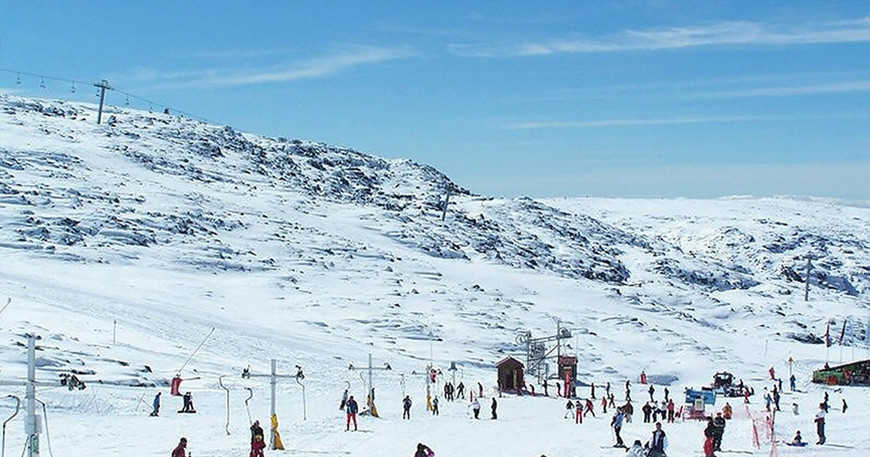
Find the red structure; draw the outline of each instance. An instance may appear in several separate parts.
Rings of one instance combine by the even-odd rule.
[[[517,392],[525,387],[524,378],[524,365],[519,361],[509,356],[496,363],[498,374],[498,386],[500,391],[507,392]]]
[[[571,387],[573,387],[576,380],[577,368],[577,358],[573,356],[558,356],[558,373],[560,379],[564,380],[564,397],[571,397]]]

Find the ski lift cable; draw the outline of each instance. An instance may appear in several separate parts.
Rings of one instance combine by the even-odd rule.
[[[192,359],[199,350],[211,336],[215,332],[215,327],[212,327],[210,331],[202,341],[178,370],[176,375],[179,376],[183,370]]]

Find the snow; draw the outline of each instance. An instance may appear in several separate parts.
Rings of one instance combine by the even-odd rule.
[[[671,380],[671,396],[680,399],[683,388],[708,384],[714,372],[727,369],[761,392],[771,365],[785,378],[791,356],[801,392],[784,395],[776,432],[789,440],[797,427],[814,443],[813,415],[826,389],[836,410],[844,397],[852,409],[829,414],[828,441],[851,448],[778,448],[779,455],[861,455],[870,445],[866,430],[870,408],[868,388],[831,389],[809,383],[812,371],[825,362],[825,345],[805,343],[823,336],[828,319],[836,340],[846,318],[856,324],[846,332],[846,347],[830,348],[831,362],[868,357],[864,336],[870,286],[870,210],[862,204],[786,197],[703,200],[496,199],[471,193],[431,167],[307,141],[268,138],[167,115],[111,108],[98,127],[94,106],[0,95],[0,297],[13,303],[0,317],[0,381],[17,382],[25,376],[24,334],[40,334],[38,378],[49,381],[75,369],[89,386],[83,392],[54,387],[37,389],[48,410],[50,443],[54,455],[167,455],[182,434],[194,456],[231,456],[248,452],[246,386],[254,390],[251,415],[266,424],[269,407],[267,378],[241,379],[242,368],[265,374],[273,357],[284,374],[303,366],[307,415],[303,420],[302,388],[291,379],[278,383],[280,429],[289,455],[412,455],[417,441],[429,444],[439,456],[616,455],[607,416],[579,425],[564,419],[564,402],[556,398],[499,397],[499,421],[489,420],[489,397],[495,393],[494,363],[509,353],[525,360],[515,336],[526,329],[538,337],[554,332],[556,318],[575,335],[564,350],[579,357],[579,379],[601,387],[609,380],[620,399],[624,382],[645,370],[653,380]],[[473,419],[466,402],[441,402],[441,416],[426,414],[423,370],[430,361],[444,370],[455,360],[466,386],[486,386],[480,422]],[[361,418],[361,432],[346,432],[338,401],[347,385],[360,400],[366,388],[357,370],[371,353],[377,366],[389,363],[393,370],[374,373],[381,419]],[[673,455],[702,455],[703,423],[665,424]],[[214,327],[214,333],[182,372],[199,413],[179,416],[180,400],[168,396],[168,381]],[[768,455],[769,447],[754,451],[744,406],[732,403],[739,414],[726,428],[725,448]],[[623,430],[624,441],[647,440],[653,427],[636,416]],[[16,453],[24,443],[21,415],[8,425],[7,448]],[[809,302],[803,302],[806,255],[814,255]],[[147,416],[156,391],[164,391],[164,411],[157,419]],[[225,431],[225,393],[217,384],[220,375],[231,391],[229,436]],[[411,421],[400,420],[403,390],[415,400]],[[441,220],[441,202],[448,189],[451,194],[446,221]],[[23,396],[23,388],[5,385],[1,393]],[[13,401],[6,399],[0,412],[11,414]],[[636,384],[633,398],[645,398],[645,390]],[[791,402],[799,403],[800,416],[791,415]],[[749,407],[761,408],[760,396]]]

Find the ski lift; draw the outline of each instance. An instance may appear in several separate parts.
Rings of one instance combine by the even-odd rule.
[[[42,89],[46,89],[46,86],[44,78],[41,78],[40,85],[40,86]]]
[[[77,91],[76,86],[74,80],[71,85],[71,93],[76,93]]]
[[[16,82],[17,85],[21,85],[22,83],[20,75],[17,75]]]
[[[151,103],[149,103],[149,107],[148,109],[149,113],[152,113],[153,112],[153,108]]]
[[[130,106],[130,103],[129,96],[126,96],[125,101],[125,106]]]

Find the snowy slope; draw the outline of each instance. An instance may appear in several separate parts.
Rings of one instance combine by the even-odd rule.
[[[268,406],[266,380],[241,380],[242,367],[265,373],[271,357],[287,372],[297,363],[305,368],[309,419],[302,421],[299,385],[283,383],[279,409],[292,450],[334,455],[408,455],[417,439],[431,441],[442,455],[516,455],[511,451],[573,455],[578,436],[595,448],[608,442],[607,421],[599,418],[578,435],[561,420],[563,403],[545,399],[502,399],[504,421],[471,425],[465,404],[445,405],[444,417],[409,424],[395,420],[403,388],[415,398],[420,416],[424,384],[418,374],[430,360],[443,369],[456,360],[466,384],[495,385],[492,363],[506,355],[523,353],[514,338],[525,329],[538,336],[554,332],[556,318],[574,333],[568,351],[579,356],[582,381],[619,385],[643,370],[678,393],[682,386],[706,383],[714,371],[728,369],[760,388],[769,365],[783,372],[789,355],[809,394],[800,398],[806,412],[820,394],[806,382],[812,369],[824,361],[825,349],[818,342],[828,320],[855,319],[854,337],[864,338],[870,270],[870,209],[833,202],[779,198],[699,201],[492,199],[464,189],[431,167],[307,141],[267,138],[173,116],[112,108],[96,126],[94,106],[1,95],[0,106],[0,297],[13,297],[13,305],[1,315],[0,376],[10,381],[23,378],[23,334],[40,334],[40,378],[49,379],[74,370],[90,387],[79,394],[53,388],[44,393],[57,418],[52,442],[58,455],[73,455],[72,445],[83,438],[94,455],[116,455],[130,443],[146,455],[165,455],[179,434],[188,434],[196,455],[237,455],[244,452],[247,421],[243,386],[255,388],[253,415],[264,421]],[[378,365],[389,362],[394,370],[376,374],[384,420],[366,422],[371,434],[343,435],[336,400],[347,385],[361,397],[364,383],[347,365],[362,365],[370,351]],[[194,417],[142,417],[152,396],[178,369],[213,327],[215,332],[184,371],[202,413]],[[216,383],[220,374],[233,389],[231,435],[225,437],[223,393]],[[697,450],[698,424],[686,424],[687,436],[673,436],[674,449]],[[803,269],[807,252],[815,256],[810,302],[803,302]],[[735,440],[748,449],[747,422],[734,426]],[[845,349],[845,359],[865,354],[860,341]],[[446,220],[441,221],[442,199],[451,193]],[[866,403],[866,392],[854,390],[854,404]],[[870,445],[870,438],[854,438],[846,444]],[[546,421],[538,435],[522,432]],[[147,424],[155,436],[133,433]],[[20,442],[20,427],[12,427],[12,442]]]

